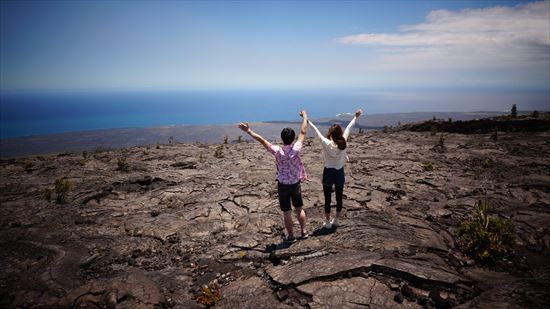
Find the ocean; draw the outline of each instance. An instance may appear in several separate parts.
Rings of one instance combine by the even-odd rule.
[[[428,90],[400,90],[328,89],[312,89],[310,90],[291,90],[155,91],[87,91],[63,92],[59,91],[37,92],[26,92],[4,91],[0,92],[0,139],[4,139],[16,137],[113,128],[148,127],[189,124],[230,124],[242,121],[252,122],[267,121],[299,121],[299,109],[306,109],[311,119],[333,117],[340,113],[352,113],[358,108],[363,108],[366,113],[399,113],[421,111],[507,111],[513,103],[517,103],[520,110],[538,109],[549,110],[550,95],[546,92],[512,92]]]

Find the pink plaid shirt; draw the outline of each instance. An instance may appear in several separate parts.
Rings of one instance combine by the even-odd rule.
[[[275,156],[277,168],[277,178],[280,183],[285,184],[293,184],[305,180],[307,176],[299,155],[302,148],[302,142],[298,140],[295,144],[279,146],[270,144],[268,151]]]

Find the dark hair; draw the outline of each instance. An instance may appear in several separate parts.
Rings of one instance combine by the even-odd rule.
[[[291,128],[284,128],[281,132],[281,138],[282,140],[285,145],[289,145],[294,141],[295,137],[295,133],[293,129]]]
[[[333,124],[329,129],[327,136],[328,139],[332,139],[337,145],[340,150],[342,150],[346,149],[346,141],[343,136],[343,132],[341,126],[337,124]]]

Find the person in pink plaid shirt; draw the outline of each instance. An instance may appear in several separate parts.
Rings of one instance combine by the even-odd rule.
[[[291,202],[294,207],[301,229],[301,238],[306,238],[309,236],[305,229],[306,221],[306,215],[304,210],[302,209],[303,203],[301,192],[301,181],[305,180],[307,176],[303,165],[300,158],[300,153],[302,149],[305,136],[307,132],[307,115],[306,111],[299,111],[302,118],[301,130],[296,142],[294,144],[295,134],[293,128],[284,128],[281,132],[282,146],[273,145],[258,134],[252,131],[248,123],[239,123],[239,128],[247,133],[253,138],[259,142],[275,157],[277,169],[278,192],[279,204],[280,208],[283,212],[284,224],[288,233],[283,242],[292,243],[296,241],[293,229],[293,223],[291,209]]]

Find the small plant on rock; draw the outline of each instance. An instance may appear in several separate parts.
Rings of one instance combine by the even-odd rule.
[[[437,143],[436,144],[432,149],[434,152],[441,153],[447,152],[447,149],[445,145],[446,136],[443,134],[441,134]]]
[[[431,162],[426,162],[422,164],[422,167],[424,171],[433,171],[434,169],[434,168]]]
[[[155,148],[157,149],[160,149],[160,145],[157,141],[156,146]]]
[[[63,178],[56,179],[55,184],[56,201],[59,205],[65,203],[67,195],[71,187],[71,185],[70,181],[64,178]]]
[[[388,133],[389,132],[389,128],[386,124],[383,128],[383,133]]]
[[[237,141],[238,143],[242,143],[243,141],[243,139],[241,135],[239,135]]]
[[[117,159],[117,170],[120,171],[125,172],[129,172],[129,170],[130,168],[128,163],[126,157],[122,156]]]
[[[226,134],[223,139],[223,144],[226,145],[228,144],[228,137]]]
[[[461,223],[457,231],[458,240],[457,241],[459,246],[462,251],[474,259],[481,262],[493,262],[502,257],[508,256],[512,251],[515,244],[515,228],[512,220],[504,220],[498,217],[488,216],[489,205],[486,199],[480,199],[475,207],[477,207],[474,219]]]
[[[40,193],[43,199],[49,202],[50,202],[52,195],[52,190],[49,188],[44,188],[40,190]]]
[[[35,164],[32,160],[25,160],[23,163],[23,167],[25,170],[29,170],[33,168]]]
[[[512,118],[516,118],[517,116],[517,108],[516,104],[513,104],[511,110],[511,116]]]
[[[481,166],[484,168],[488,168],[492,167],[493,163],[491,159],[487,158],[482,161]]]
[[[536,109],[535,111],[533,111],[531,116],[534,118],[538,118],[539,117],[539,113]]]
[[[223,151],[224,147],[223,145],[219,145],[218,147],[217,145],[214,155],[217,158],[222,158],[224,157],[224,153]]]
[[[221,299],[221,293],[219,288],[217,285],[211,284],[213,285],[204,286],[201,288],[201,292],[199,296],[197,297],[196,301],[200,304],[208,307],[212,306]]]

